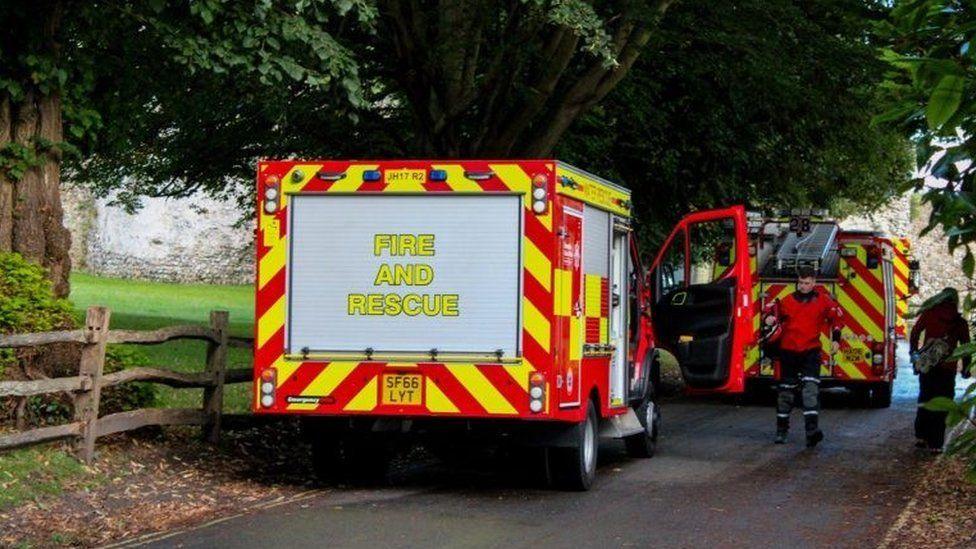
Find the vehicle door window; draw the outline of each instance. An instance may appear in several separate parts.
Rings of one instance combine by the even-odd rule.
[[[732,217],[693,224],[689,228],[690,252],[690,284],[709,284],[724,278],[730,274],[736,259],[735,236],[735,224]]]
[[[686,243],[684,230],[676,234],[662,257],[662,260],[659,266],[659,297],[663,297],[669,293],[686,285]]]

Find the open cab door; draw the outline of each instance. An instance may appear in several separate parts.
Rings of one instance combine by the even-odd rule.
[[[694,391],[721,393],[740,393],[744,391],[744,363],[746,346],[753,337],[752,287],[746,210],[741,205],[728,208],[700,211],[687,215],[674,229],[657,255],[649,273],[648,285],[651,289],[653,325],[658,346],[668,351],[677,358],[686,385]]]

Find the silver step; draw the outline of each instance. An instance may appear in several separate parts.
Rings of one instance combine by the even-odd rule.
[[[616,416],[611,417],[601,422],[599,436],[602,438],[618,439],[644,432],[644,429],[633,409],[628,407],[626,413]]]

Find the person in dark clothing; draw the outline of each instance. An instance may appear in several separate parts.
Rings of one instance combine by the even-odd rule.
[[[951,288],[947,288],[929,300],[930,306],[921,313],[910,334],[910,347],[913,364],[919,377],[920,389],[918,399],[918,407],[915,422],[915,433],[918,447],[926,447],[935,452],[940,452],[944,444],[947,412],[930,411],[921,405],[938,396],[950,398],[954,397],[958,360],[943,360],[930,366],[926,364],[925,371],[919,371],[919,351],[928,343],[931,347],[935,340],[940,339],[944,341],[939,356],[948,357],[959,344],[970,342],[969,327],[958,311],[959,299],[957,290]],[[970,377],[970,357],[964,357],[962,371],[963,377]]]
[[[781,445],[786,442],[789,426],[789,417],[795,403],[797,390],[799,389],[805,424],[807,447],[814,447],[824,438],[819,426],[819,392],[821,357],[820,335],[825,324],[829,325],[832,331],[832,352],[836,353],[839,348],[840,328],[836,325],[842,313],[837,303],[829,294],[815,289],[816,281],[814,270],[800,270],[795,291],[782,300],[777,300],[767,310],[764,322],[769,326],[779,325],[777,339],[780,363],[780,382],[778,386],[776,435],[774,442]]]

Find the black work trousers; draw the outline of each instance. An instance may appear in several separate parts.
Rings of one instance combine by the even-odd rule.
[[[820,374],[820,348],[797,352],[784,350],[780,351],[780,380],[778,388],[777,409],[777,431],[786,431],[789,427],[789,418],[798,396],[802,404],[806,434],[811,434],[817,431],[820,406],[819,394]]]
[[[944,368],[936,367],[931,370],[919,375],[920,389],[918,399],[919,404],[915,421],[915,437],[926,442],[929,448],[942,448],[945,439],[946,421],[947,412],[932,411],[923,408],[922,404],[936,397],[941,397],[953,398],[955,389],[955,371]]]

